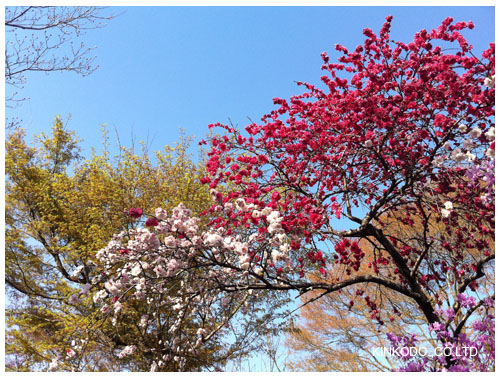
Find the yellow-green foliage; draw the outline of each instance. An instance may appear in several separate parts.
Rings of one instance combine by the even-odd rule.
[[[200,178],[205,175],[203,162],[194,163],[187,152],[189,140],[184,138],[174,147],[166,146],[152,161],[143,145],[139,153],[121,146],[119,156],[110,156],[105,133],[103,153],[93,152],[89,160],[81,159],[77,136],[65,129],[60,119],[56,118],[51,135],[40,135],[34,147],[27,145],[23,131],[18,130],[9,135],[6,142],[6,281],[7,285],[6,338],[6,370],[29,371],[45,368],[50,359],[67,348],[68,336],[77,333],[91,338],[86,347],[93,350],[78,368],[86,370],[117,370],[117,363],[109,352],[119,341],[109,337],[110,324],[102,324],[92,316],[95,309],[90,298],[77,305],[69,304],[68,297],[79,290],[83,278],[72,278],[71,273],[77,266],[94,261],[96,252],[108,242],[113,234],[124,229],[131,220],[124,212],[132,207],[141,207],[146,214],[153,214],[156,207],[162,206],[168,210],[182,202],[197,213],[206,208],[210,198],[207,188],[200,184]],[[129,316],[134,322],[133,308]]]

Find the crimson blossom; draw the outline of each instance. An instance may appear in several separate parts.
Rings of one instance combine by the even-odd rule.
[[[213,124],[225,131],[225,135],[213,137],[207,168],[209,175],[203,180],[219,193],[219,204],[212,207],[215,218],[212,225],[229,233],[235,228],[247,228],[252,236],[250,265],[264,271],[249,288],[268,290],[318,290],[325,295],[356,284],[358,294],[380,326],[390,318],[387,310],[398,314],[397,304],[376,305],[374,299],[363,295],[365,285],[377,285],[404,295],[418,310],[429,325],[442,324],[455,337],[466,330],[476,311],[466,310],[457,297],[467,294],[476,296],[479,303],[493,298],[494,222],[494,42],[477,58],[461,32],[474,27],[472,22],[456,22],[447,17],[437,29],[419,31],[409,44],[389,39],[392,16],[388,16],[378,35],[369,29],[362,30],[366,41],[352,52],[337,44],[338,63],[332,63],[328,55],[323,52],[323,87],[299,82],[307,91],[290,99],[273,99],[278,108],[262,118],[262,123],[247,125],[245,135],[231,125]],[[456,362],[449,358],[435,362],[435,369],[448,369]],[[370,244],[373,261],[368,262],[359,240]],[[277,228],[283,231],[277,250],[270,237]],[[306,279],[309,272],[318,272],[325,277],[320,283]],[[360,267],[366,263],[374,273],[360,274]],[[230,206],[235,199],[241,203],[236,210]],[[277,215],[269,220],[269,208]],[[225,215],[215,214],[223,207]]]

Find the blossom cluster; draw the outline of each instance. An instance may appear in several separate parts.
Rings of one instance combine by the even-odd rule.
[[[485,298],[481,307],[482,313],[470,319],[472,324],[457,334],[450,327],[450,319],[455,318],[455,311],[449,308],[436,310],[438,314],[443,314],[445,319],[441,322],[436,322],[429,325],[429,330],[434,337],[434,346],[437,342],[441,347],[435,349],[440,353],[420,355],[416,354],[409,354],[399,355],[403,365],[398,371],[452,371],[456,372],[477,371],[490,371],[495,362],[495,325],[493,311],[494,301],[490,298]],[[420,342],[425,342],[425,340],[418,340],[414,334],[407,336],[399,336],[389,333],[387,337],[392,347],[409,350],[418,346]],[[468,310],[475,306],[477,302],[475,298],[459,292],[456,302]],[[464,314],[460,314],[459,320],[463,319]]]
[[[102,289],[93,291],[93,302],[98,305],[103,316],[110,316],[113,324],[119,325],[122,314],[128,303],[140,301],[157,310],[152,314],[144,313],[140,319],[140,328],[146,333],[158,333],[158,319],[155,314],[163,313],[169,326],[167,331],[163,330],[161,346],[149,350],[159,355],[151,369],[160,369],[168,363],[175,363],[182,371],[191,358],[196,358],[217,329],[219,325],[227,324],[236,309],[241,307],[243,313],[246,306],[242,294],[234,290],[225,290],[225,286],[233,288],[238,284],[247,285],[261,277],[265,268],[279,263],[287,266],[289,246],[283,229],[279,212],[270,208],[260,209],[239,197],[232,203],[227,203],[219,209],[222,213],[249,212],[255,217],[264,217],[268,223],[266,234],[269,238],[272,251],[258,254],[251,250],[251,244],[263,235],[253,234],[245,239],[226,230],[200,226],[200,219],[192,216],[192,212],[181,204],[174,208],[168,217],[166,210],[160,208],[145,222],[146,228],[138,227],[115,235],[105,248],[101,249],[96,255],[102,270],[94,272],[93,285]],[[199,318],[200,324],[212,324],[212,328],[185,329],[185,319],[189,316],[193,319]],[[131,357],[144,346],[131,344],[119,353],[119,358]],[[142,213],[142,209],[131,209],[131,216]]]

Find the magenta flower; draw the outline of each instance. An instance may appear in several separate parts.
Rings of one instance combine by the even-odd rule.
[[[143,212],[141,208],[130,208],[128,213],[129,215],[130,216],[134,218],[140,218],[142,216]]]
[[[145,223],[147,227],[151,227],[156,226],[159,224],[158,220],[156,218],[152,217],[153,218],[149,218],[146,222],[147,223]]]

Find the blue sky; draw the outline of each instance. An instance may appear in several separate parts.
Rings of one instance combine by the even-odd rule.
[[[126,7],[110,8],[109,12],[120,14],[104,28],[88,31],[81,40],[89,46],[98,46],[94,52],[99,69],[89,77],[81,77],[73,73],[31,74],[21,95],[30,98],[14,110],[6,109],[7,115],[20,117],[29,135],[49,130],[56,114],[66,119],[72,114],[68,126],[84,139],[84,151],[88,153],[91,146],[100,148],[100,126],[104,124],[117,129],[122,145],[130,145],[133,134],[136,141],[149,140],[152,150],[159,150],[163,145],[176,143],[179,127],[199,140],[207,134],[207,124],[218,122],[227,123],[228,119],[243,128],[251,119],[257,121],[273,108],[272,99],[277,96],[285,98],[302,91],[293,81],[305,81],[317,84],[322,73],[320,53],[326,51],[333,55],[336,42],[351,48],[363,42],[362,28],[369,27],[378,32],[386,15],[393,14],[392,38],[407,42],[419,30],[438,26],[445,17],[451,16],[456,20],[475,21],[476,29],[466,32],[466,38],[473,44],[478,55],[494,40],[494,7]]]

